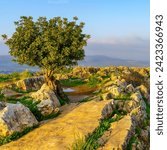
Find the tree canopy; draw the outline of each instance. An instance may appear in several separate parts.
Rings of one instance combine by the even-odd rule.
[[[78,18],[74,17],[72,21],[70,21],[66,18],[55,17],[49,20],[45,17],[39,17],[35,22],[32,17],[21,16],[19,21],[15,21],[16,29],[11,38],[7,39],[6,34],[2,35],[6,40],[6,44],[10,47],[10,52],[9,50],[10,55],[14,56],[14,61],[16,61],[20,64],[26,64],[30,66],[37,66],[43,69],[48,71],[53,72],[63,67],[77,65],[78,60],[83,60],[85,55],[83,47],[87,45],[87,40],[91,37],[88,35],[83,33],[84,22],[77,23]]]

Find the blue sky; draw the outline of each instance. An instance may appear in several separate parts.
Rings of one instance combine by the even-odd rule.
[[[15,30],[13,22],[18,20],[20,16],[33,16],[35,20],[40,16],[46,16],[47,18],[51,18],[57,16],[66,17],[70,19],[74,16],[78,16],[79,20],[86,23],[84,31],[85,32],[91,35],[91,39],[88,41],[88,45],[85,49],[87,55],[104,55],[112,57],[130,59],[145,60],[149,60],[149,19],[150,15],[149,0],[0,0],[0,34],[7,33],[10,37]],[[0,55],[7,54],[8,51],[6,46],[4,46],[2,40],[0,42]]]

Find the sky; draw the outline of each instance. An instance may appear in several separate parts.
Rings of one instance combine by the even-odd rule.
[[[46,16],[47,18],[51,18],[57,16],[65,17],[72,21],[73,16],[78,16],[79,20],[85,22],[84,33],[91,34],[91,39],[89,39],[87,47],[85,47],[85,51],[86,55],[102,55],[117,58],[135,60],[149,61],[149,34],[150,29],[149,25],[150,11],[150,0],[0,0],[0,35],[5,33],[10,37],[15,32],[15,27],[13,22],[19,20],[20,16],[33,16],[35,21],[39,16]],[[4,41],[0,37],[0,55],[8,55],[8,47],[4,45]]]

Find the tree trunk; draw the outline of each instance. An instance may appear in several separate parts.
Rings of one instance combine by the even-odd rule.
[[[57,96],[59,100],[61,99],[68,102],[69,99],[68,98],[65,93],[64,93],[59,81],[55,79],[53,75],[49,76],[45,75],[45,81],[47,85],[48,85],[50,89],[54,91],[55,95]]]

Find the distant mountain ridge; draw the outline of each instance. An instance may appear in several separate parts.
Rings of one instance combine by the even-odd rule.
[[[83,66],[107,66],[111,65],[118,66],[135,66],[144,67],[149,66],[149,62],[145,61],[144,61],[126,60],[114,58],[109,57],[105,56],[97,55],[87,55],[83,61],[79,61],[78,65]],[[4,73],[19,72],[23,71],[27,69],[31,71],[36,71],[39,69],[36,67],[30,67],[26,65],[20,65],[12,61],[12,57],[8,55],[4,55],[3,57],[1,54],[0,59],[0,73]]]
[[[86,56],[84,60],[79,62],[79,65],[84,66],[110,66],[108,65],[121,66],[119,65],[124,66],[131,66],[148,67],[149,65],[149,61],[145,61],[131,60],[122,59],[109,57],[101,55],[90,55]]]

